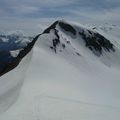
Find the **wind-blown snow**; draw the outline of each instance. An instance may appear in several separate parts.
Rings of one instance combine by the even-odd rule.
[[[7,111],[0,115],[0,120],[81,120],[118,120],[120,117],[120,95],[119,93],[120,89],[119,84],[120,86],[120,60],[119,47],[115,46],[116,52],[108,52],[104,51],[102,56],[99,57],[94,55],[90,50],[85,47],[83,40],[78,38],[78,35],[76,38],[70,35],[69,31],[67,33],[57,26],[58,34],[60,37],[60,44],[56,48],[56,52],[50,48],[52,44],[52,40],[56,38],[55,34],[55,30],[51,30],[50,33],[47,33],[40,35],[35,47],[31,63],[29,69],[27,73],[26,80],[22,88],[19,98],[16,103],[10,107]],[[70,24],[77,29],[81,27],[76,27],[72,24]],[[109,41],[114,41],[113,37]],[[65,44],[65,47],[62,45]]]

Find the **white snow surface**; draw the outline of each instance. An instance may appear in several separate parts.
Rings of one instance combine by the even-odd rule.
[[[11,56],[13,57],[17,57],[19,54],[21,50],[16,50],[14,51],[10,51]]]
[[[39,38],[34,49],[32,60],[29,68],[27,72],[27,75],[20,93],[19,98],[12,106],[0,115],[0,120],[112,120],[116,120],[120,119],[120,93],[119,95],[120,87],[120,60],[119,47],[116,46],[116,53],[104,53],[102,57],[97,57],[90,51],[85,47],[81,39],[78,40],[78,36],[74,39],[67,33],[63,32],[57,25],[57,29],[59,30],[58,34],[61,35],[60,41],[66,45],[66,47],[64,50],[60,44],[57,49],[57,53],[50,49],[51,41],[54,37],[54,30],[51,31],[50,34],[45,34],[39,37]],[[71,42],[71,46],[66,44],[65,40],[69,40]],[[0,110],[7,106],[3,104],[0,109]],[[76,54],[77,51],[80,55],[80,56]],[[72,25],[77,29],[76,25]],[[108,34],[104,33],[108,38]],[[110,40],[114,42],[113,38]],[[3,89],[0,87],[1,91]],[[9,97],[7,103],[9,102]]]

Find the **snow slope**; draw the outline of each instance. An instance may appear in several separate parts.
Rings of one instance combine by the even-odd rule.
[[[72,30],[68,32],[68,29],[63,29],[58,23],[54,24],[43,32],[39,37],[34,48],[34,52],[30,66],[21,92],[18,101],[11,107],[5,112],[0,115],[0,120],[81,120],[79,119],[86,120],[118,120],[120,117],[120,93],[119,95],[120,87],[119,88],[120,81],[120,69],[120,60],[119,47],[114,44],[114,39],[108,39],[105,35],[105,39],[100,40],[110,41],[103,45],[99,44],[96,49],[96,39],[98,40],[100,36],[98,34],[96,37],[96,32],[87,28],[83,26],[69,22],[59,21],[71,26],[67,27]],[[88,47],[86,44],[85,37],[88,36],[90,41],[91,36],[96,38],[94,44],[90,42]],[[81,31],[84,31],[84,37],[78,33]],[[88,34],[88,30],[90,31]]]
[[[25,56],[18,66],[9,72],[0,77],[0,113],[1,113],[7,110],[17,99],[19,95],[19,93],[21,89],[21,87],[23,83],[24,79],[26,75],[26,71],[28,67],[32,54],[32,52],[31,52],[26,56]]]

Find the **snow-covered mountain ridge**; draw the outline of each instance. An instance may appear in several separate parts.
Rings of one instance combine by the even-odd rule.
[[[120,65],[120,61],[119,63],[120,57],[120,48],[117,47],[115,43],[114,45],[114,39],[110,38],[109,40],[105,35],[102,35],[101,33],[85,27],[83,25],[79,25],[74,23],[66,22],[62,20],[58,21],[57,21],[54,23],[49,27],[41,34],[39,38],[38,43],[40,43],[40,47],[43,47],[44,45],[44,48],[49,49],[49,48],[56,53],[57,53],[64,56],[68,55],[72,57],[75,57],[70,55],[75,55],[85,57],[89,59],[93,59],[94,58],[98,60],[103,62],[105,64],[110,67],[112,64],[116,66]]]
[[[120,93],[119,95],[120,87],[120,57],[119,46],[116,44],[115,39],[104,32],[93,30],[78,24],[61,20],[56,22],[51,26],[44,30],[42,34],[37,35],[33,40],[36,43],[33,50],[33,55],[31,63],[27,73],[25,81],[20,94],[19,99],[15,102],[10,99],[14,98],[19,93],[21,86],[21,80],[14,80],[20,77],[24,72],[23,68],[27,65],[30,60],[30,56],[29,53],[25,63],[21,64],[25,60],[25,56],[17,67],[1,77],[4,85],[7,76],[12,73],[12,79],[8,79],[8,83],[5,90],[9,88],[9,92],[1,97],[0,98],[7,98],[1,105],[0,110],[1,112],[10,102],[14,103],[7,111],[0,115],[0,120],[64,120],[114,120],[118,120],[120,117]],[[3,84],[0,91],[2,92]]]
[[[53,45],[54,43],[53,48],[54,46],[56,50],[56,46],[60,43],[59,37],[60,38],[59,34],[57,34],[60,30],[57,30],[57,24],[61,29],[63,31],[65,32],[63,33],[70,33],[69,35],[73,36],[74,39],[78,37],[79,39],[82,38],[84,40],[85,44],[85,46],[89,48],[92,51],[96,53],[98,52],[100,56],[101,55],[103,50],[102,49],[106,50],[107,51],[114,51],[114,48],[112,43],[103,36],[98,33],[94,32],[91,30],[80,27],[75,26],[75,28],[71,25],[70,24],[63,21],[57,21],[47,29],[43,32],[46,33],[50,33],[51,30],[55,30],[56,39],[54,40],[53,41]],[[79,33],[79,37],[78,35]]]

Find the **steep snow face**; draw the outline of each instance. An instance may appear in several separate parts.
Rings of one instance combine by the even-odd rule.
[[[84,27],[84,26],[73,23],[71,23],[63,21],[57,21],[44,31],[42,35],[40,35],[38,42],[39,45],[45,49],[47,49],[63,56],[67,58],[71,57],[72,58],[80,60],[81,58],[86,60],[87,59],[91,60],[96,59],[101,62],[110,67],[111,66],[116,66],[116,67],[120,65],[120,51],[116,44],[114,44],[114,38],[110,38],[110,36],[108,40],[107,36],[103,35],[102,35],[98,32]]]

